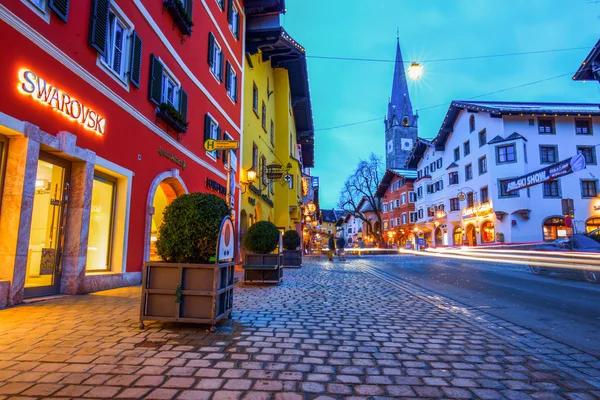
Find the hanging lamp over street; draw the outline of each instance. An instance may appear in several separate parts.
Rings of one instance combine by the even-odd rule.
[[[421,77],[423,70],[423,66],[416,62],[413,62],[407,71],[409,76],[412,80],[417,80]]]

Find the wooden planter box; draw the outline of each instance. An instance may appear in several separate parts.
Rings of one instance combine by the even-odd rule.
[[[283,266],[289,268],[298,268],[302,266],[302,250],[283,250]]]
[[[280,283],[283,279],[283,270],[282,266],[283,262],[283,256],[280,254],[255,254],[251,253],[246,255],[245,262],[243,266],[244,272],[244,282],[269,282]]]
[[[212,264],[187,264],[156,262],[144,263],[142,283],[142,298],[140,314],[140,328],[144,327],[143,321],[148,320],[208,324],[212,326],[211,331],[216,323],[223,318],[229,318],[232,312],[234,279],[234,263]]]
[[[186,133],[187,127],[171,115],[168,111],[159,109],[156,114],[160,118],[171,128],[177,133]]]

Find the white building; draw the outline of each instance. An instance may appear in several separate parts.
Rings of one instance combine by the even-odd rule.
[[[413,148],[406,167],[418,169],[418,178],[415,183],[418,233],[432,246],[471,245],[504,242],[525,242],[549,240],[566,235],[567,230],[562,212],[561,199],[571,198],[574,202],[574,231],[583,232],[600,227],[600,171],[597,154],[600,150],[600,107],[595,104],[522,103],[453,101],[438,134],[431,142],[420,139]],[[513,192],[507,192],[506,180],[519,177],[571,157],[581,152],[586,160],[586,169],[560,178]]]

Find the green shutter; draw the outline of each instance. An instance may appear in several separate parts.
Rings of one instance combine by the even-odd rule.
[[[216,140],[221,140],[222,138],[222,131],[221,127],[217,127],[217,135]],[[216,158],[219,158],[221,153],[221,151],[216,151]]]
[[[132,83],[136,88],[140,87],[141,72],[142,50],[142,43],[141,39],[138,34],[134,31],[132,34],[131,43],[130,68],[129,78]]]
[[[231,82],[231,66],[229,62],[227,60],[226,64],[225,75],[226,88],[229,89]]]
[[[227,3],[227,20],[229,24],[232,24],[233,18],[233,0],[228,0]]]
[[[193,0],[187,0],[185,5],[186,11],[191,20],[192,18],[193,20],[193,12],[192,14],[193,8]]]
[[[109,20],[110,0],[92,0],[91,14],[90,17],[89,43],[101,56],[106,56],[106,47],[107,41]]]
[[[204,136],[204,141],[211,139],[210,134],[211,119],[210,117],[207,113],[205,116]]]
[[[48,6],[62,21],[66,23],[68,20],[69,0],[50,0],[48,4]]]
[[[213,32],[209,32],[209,37],[208,56],[208,62],[212,67],[214,60],[214,53],[215,39],[213,34],[211,33]]]
[[[152,53],[151,58],[151,65],[149,77],[149,99],[157,105],[160,105],[162,98],[162,89],[163,65]]]
[[[237,25],[236,28],[237,28],[235,33],[235,37],[238,41],[240,39],[240,35],[241,19],[242,17],[240,13],[238,13],[238,18],[236,24]]]
[[[179,110],[184,120],[187,122],[188,106],[188,96],[186,92],[185,92],[183,88],[180,88],[179,93]]]

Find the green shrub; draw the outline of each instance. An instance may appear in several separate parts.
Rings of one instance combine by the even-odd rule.
[[[284,249],[289,250],[295,250],[300,246],[301,242],[301,238],[298,232],[294,230],[289,230],[284,233],[282,241],[283,241],[283,245]]]
[[[163,223],[159,229],[159,235],[157,243],[157,252],[165,262],[191,263],[209,263],[211,257],[215,257],[220,225],[224,217],[230,215],[230,209],[224,200],[214,194],[193,193],[183,195],[175,199],[165,210],[163,216]]]
[[[253,253],[262,254],[269,254],[277,248],[279,236],[279,231],[273,223],[265,221],[260,221],[251,226],[246,233],[244,240],[244,244],[247,250]]]

